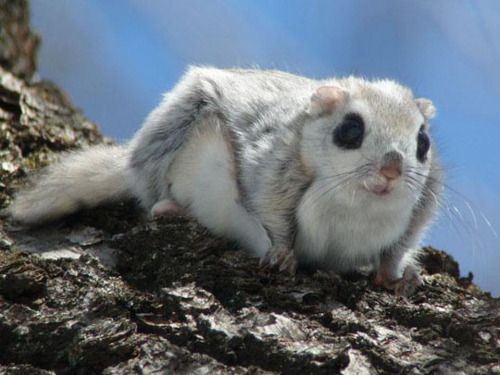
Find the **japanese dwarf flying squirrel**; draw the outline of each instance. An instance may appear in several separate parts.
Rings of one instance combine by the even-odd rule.
[[[93,207],[107,201],[133,196],[154,216],[184,211],[216,234],[235,240],[260,259],[263,266],[293,273],[299,262],[343,273],[370,265],[377,272],[375,281],[401,295],[410,294],[421,282],[418,264],[415,257],[422,234],[434,215],[442,188],[442,173],[430,135],[429,122],[436,112],[431,100],[414,97],[409,89],[391,80],[367,80],[355,77],[314,80],[278,71],[191,67],[173,90],[169,92],[128,144],[120,146],[97,146],[69,154],[60,162],[50,166],[32,187],[17,194],[9,210],[13,218],[30,226],[61,217],[84,207]]]

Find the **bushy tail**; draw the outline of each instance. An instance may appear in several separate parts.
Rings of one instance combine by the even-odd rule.
[[[75,212],[84,207],[94,207],[104,202],[125,198],[130,195],[128,185],[127,171],[128,159],[128,151],[126,146],[94,146],[81,151],[71,153],[63,157],[61,161],[50,166],[35,181],[34,186],[18,193],[9,209],[10,214],[15,220],[28,225],[34,225],[53,220]]]

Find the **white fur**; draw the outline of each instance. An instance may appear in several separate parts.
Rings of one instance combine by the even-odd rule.
[[[297,210],[298,232],[295,247],[298,257],[308,262],[319,264],[338,271],[346,271],[356,267],[373,263],[383,248],[397,241],[408,225],[410,218],[412,205],[401,200],[394,202],[392,196],[377,197],[356,186],[350,185],[351,200],[345,201],[337,198],[338,191],[333,191],[329,194],[325,194],[325,185],[318,183],[311,187],[304,196]],[[317,194],[324,194],[321,199],[317,199]]]
[[[195,126],[195,129],[189,140],[180,151],[170,168],[167,177],[172,183],[171,194],[175,201],[184,207],[204,225],[215,233],[237,241],[258,256],[263,256],[271,245],[270,241],[261,223],[244,208],[239,201],[239,194],[234,175],[234,164],[223,136],[219,121],[214,118],[210,118]]]
[[[290,249],[294,244],[296,254],[300,259],[343,271],[354,269],[367,263],[382,263],[380,269],[400,270],[408,263],[407,259],[434,213],[436,204],[434,197],[440,193],[442,176],[433,151],[426,162],[418,162],[416,156],[418,131],[436,112],[430,100],[414,98],[410,90],[392,81],[368,81],[354,77],[317,81],[277,71],[201,68],[193,67],[150,115],[127,147],[99,147],[76,153],[50,168],[33,189],[18,194],[11,209],[14,218],[26,223],[36,223],[56,218],[75,211],[82,206],[94,206],[107,200],[118,199],[129,194],[137,198],[145,209],[156,215],[176,209],[178,205],[215,233],[236,240],[258,256],[264,256],[269,249]],[[358,113],[364,120],[366,129],[361,148],[353,150],[343,150],[332,143],[333,130],[343,121],[345,114]],[[374,187],[384,182],[379,172],[386,153],[397,153],[402,159],[402,177],[395,182],[392,191],[384,196],[373,194]],[[363,172],[353,174],[346,183],[341,176],[363,166]],[[330,95],[317,95],[318,87],[335,86],[334,92],[327,88],[322,92]],[[403,179],[412,177],[413,186]],[[409,177],[408,171],[418,172]]]
[[[64,155],[63,162],[53,164],[45,170],[34,186],[17,194],[13,203],[9,208],[11,215],[15,220],[28,224],[37,224],[62,217],[85,207],[93,207],[105,201],[122,199],[129,195],[127,170],[128,149],[123,146],[97,146]]]
[[[412,176],[423,186],[430,167],[428,163],[423,165],[416,160],[416,135],[424,119],[415,104],[409,90],[391,81],[368,82],[352,78],[340,82],[349,92],[351,99],[331,115],[319,118],[306,125],[303,131],[302,152],[304,160],[314,171],[317,178],[301,199],[297,212],[298,231],[295,246],[297,256],[304,261],[323,265],[338,271],[345,271],[369,264],[376,264],[382,251],[394,245],[406,232],[422,189],[413,189],[408,187],[403,180],[407,168],[418,168],[421,175]],[[346,113],[359,113],[365,121],[365,135],[361,148],[353,150],[342,150],[332,144],[333,127],[338,124]],[[394,182],[394,189],[387,195],[379,196],[367,190],[383,182],[379,172],[384,154],[391,151],[398,152],[403,158],[403,176]],[[370,164],[359,173],[347,178],[345,174],[354,171],[365,164]]]

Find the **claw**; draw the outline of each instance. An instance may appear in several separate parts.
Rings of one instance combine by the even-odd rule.
[[[279,268],[279,272],[285,272],[285,270],[288,274],[293,275],[295,274],[297,269],[298,263],[293,253],[294,252],[289,252],[287,256],[285,257],[281,263]]]
[[[391,280],[386,277],[382,272],[377,273],[374,282],[376,285],[385,287],[386,289],[393,290],[397,297],[407,297],[414,293],[419,286],[423,285],[423,280],[418,271],[418,270],[413,267],[409,266],[405,268],[405,269],[401,278],[395,280]]]
[[[405,297],[409,296],[414,293],[419,286],[423,285],[423,280],[419,273],[412,267],[407,267],[404,272],[402,278],[397,281],[395,287],[395,295],[398,296]]]
[[[298,264],[296,259],[292,250],[287,247],[283,246],[275,246],[270,249],[264,256],[259,263],[262,268],[271,268],[269,269],[278,268],[278,272],[286,272],[293,276],[296,272],[297,266]]]

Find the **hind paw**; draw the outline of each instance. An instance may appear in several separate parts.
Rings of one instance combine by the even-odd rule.
[[[161,200],[154,204],[150,211],[150,215],[153,219],[161,216],[180,215],[185,215],[186,213],[185,209],[180,206],[172,200],[165,199]]]

